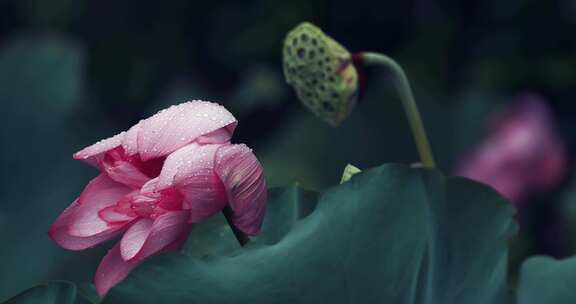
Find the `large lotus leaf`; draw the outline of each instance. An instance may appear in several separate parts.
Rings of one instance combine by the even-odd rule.
[[[318,196],[316,192],[304,190],[295,185],[290,187],[273,189],[269,191],[269,198],[271,203],[268,209],[263,226],[263,233],[254,239],[257,244],[274,244],[280,241],[298,222],[312,213],[317,206]]]
[[[284,225],[283,220],[294,221],[289,215],[266,221],[260,239],[267,240],[242,249],[231,255],[223,254],[206,259],[180,253],[159,256],[139,267],[122,283],[112,289],[103,303],[374,303],[485,304],[507,301],[505,281],[507,249],[505,244],[515,229],[512,219],[512,209],[496,192],[475,182],[459,178],[446,178],[435,170],[413,169],[400,165],[386,165],[355,175],[350,181],[329,190],[321,196],[315,209],[308,215],[283,229],[284,237],[278,237],[276,228]],[[271,196],[269,204],[270,219],[278,210],[299,202],[301,195],[290,195],[290,189]]]
[[[576,257],[563,260],[557,260],[547,257],[534,257],[526,261],[522,267],[518,291],[518,304],[541,304],[545,303],[556,304],[572,304],[576,303]]]
[[[71,283],[61,281],[63,282],[52,282],[36,286],[31,288],[4,302],[6,304],[72,304],[76,303],[77,291],[76,287]]]
[[[275,202],[283,202],[274,205],[268,209],[264,222],[265,232],[256,237],[248,246],[258,246],[262,244],[273,244],[279,241],[292,227],[297,222],[311,213],[316,206],[317,200],[317,193],[310,191],[305,191],[296,186],[273,189],[269,191],[269,200]],[[193,256],[206,259],[226,255],[235,255],[242,249],[234,236],[223,215],[220,214],[209,220],[194,227],[187,243],[185,251]]]
[[[96,304],[100,303],[100,300],[93,285],[91,284],[83,284],[77,286],[71,282],[63,281],[53,281],[37,285],[26,290],[2,303],[5,304]]]

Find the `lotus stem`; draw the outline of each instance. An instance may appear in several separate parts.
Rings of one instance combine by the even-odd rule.
[[[414,99],[411,87],[405,72],[399,64],[388,56],[382,54],[370,52],[363,52],[358,54],[365,65],[371,65],[384,67],[391,71],[394,77],[396,86],[399,92],[400,97],[412,131],[422,164],[426,168],[435,168],[435,162],[419,111]]]

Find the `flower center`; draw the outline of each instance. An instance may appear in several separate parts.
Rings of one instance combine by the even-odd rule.
[[[168,189],[160,192],[142,193],[139,191],[134,191],[128,194],[120,200],[114,205],[101,210],[99,213],[100,218],[109,223],[114,224],[131,221],[137,218],[147,218],[154,219],[163,214],[170,211],[177,211],[183,209],[183,196],[177,191],[173,189]]]

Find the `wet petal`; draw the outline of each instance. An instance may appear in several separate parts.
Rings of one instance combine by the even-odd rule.
[[[106,295],[110,288],[126,278],[130,271],[138,265],[140,261],[130,261],[128,262],[122,259],[120,251],[120,244],[116,244],[105,256],[98,267],[94,280],[97,292],[102,298]]]
[[[179,169],[186,164],[186,165],[190,166],[194,160],[201,146],[196,143],[192,143],[179,149],[168,156],[165,161],[162,169],[157,179],[157,183],[153,185],[156,187],[154,190],[159,191],[173,186],[175,177]]]
[[[232,134],[228,128],[221,128],[205,135],[203,135],[199,137],[195,140],[196,143],[201,144],[219,144],[228,143],[230,140]]]
[[[78,200],[79,205],[71,216],[69,230],[70,235],[81,237],[93,236],[106,231],[117,229],[119,225],[111,225],[99,217],[99,212],[105,208],[113,205],[126,195],[133,191],[126,186],[116,182],[105,175],[101,174],[90,182],[84,190]]]
[[[262,167],[250,149],[244,145],[222,145],[216,153],[215,164],[215,171],[221,180],[226,190],[229,203],[234,212],[233,223],[246,234],[254,235],[259,233],[265,212],[266,208],[267,194],[266,183],[263,174]]]
[[[138,140],[137,142],[139,131],[140,133],[140,126],[142,122],[142,119],[140,122],[129,129],[126,133],[124,137],[122,142],[122,146],[127,155],[133,155],[137,153],[138,151]]]
[[[164,169],[160,176],[161,182],[158,191],[169,187],[173,187],[183,195],[185,208],[190,209],[190,222],[197,222],[212,216],[220,211],[224,208],[226,201],[226,193],[220,180],[214,173],[214,159],[216,151],[223,145],[215,144],[200,145],[193,143],[177,151],[170,156],[165,163]]]
[[[97,164],[104,153],[117,147],[121,145],[126,132],[122,132],[112,137],[107,138],[96,143],[81,150],[77,152],[73,155],[74,159],[82,160],[92,165],[97,165]]]
[[[199,137],[210,133],[222,128],[226,128],[231,135],[236,125],[236,121],[232,114],[223,107],[215,103],[203,101],[192,101],[177,105],[161,111],[140,123],[137,145],[138,152],[144,161],[154,158],[164,156],[190,143]],[[222,132],[217,134],[221,136]]]
[[[129,186],[136,187],[140,187],[146,183],[150,178],[143,173],[142,173],[140,168],[129,162],[120,160],[118,161],[107,162],[105,156],[105,160],[101,164],[102,171],[106,173],[109,177],[115,181],[123,184]]]
[[[66,249],[71,250],[81,250],[92,247],[110,239],[120,234],[122,231],[121,227],[103,232],[89,237],[81,237],[73,236],[68,233],[68,229],[72,215],[75,213],[80,205],[76,199],[69,207],[67,207],[51,226],[48,232],[50,236],[57,244]]]
[[[144,218],[139,220],[129,227],[125,234],[123,236],[120,242],[120,249],[122,258],[127,261],[133,258],[141,249],[148,237],[152,229],[153,220],[148,218]]]
[[[95,277],[95,284],[98,294],[103,298],[111,288],[126,278],[130,271],[131,271],[146,258],[155,253],[180,250],[186,241],[192,225],[188,224],[182,225],[180,224],[183,219],[185,224],[187,216],[184,213],[166,214],[159,223],[155,225],[157,230],[154,236],[150,235],[149,238],[154,240],[146,243],[139,256],[128,261],[124,260],[121,253],[120,243],[116,244],[106,255],[101,262],[97,270]],[[169,236],[170,240],[166,242],[160,238],[164,235]],[[163,247],[158,250],[155,249],[159,247]]]
[[[183,238],[187,238],[191,225],[188,221],[189,217],[189,211],[185,210],[181,210],[181,211],[169,212],[162,215],[155,219],[149,228],[148,228],[146,223],[146,228],[142,229],[141,236],[147,233],[145,241],[139,246],[140,243],[135,243],[129,251],[122,255],[124,259],[142,260],[166,248],[166,247]],[[142,241],[139,237],[137,241]]]
[[[118,206],[114,205],[113,206],[107,207],[101,210],[99,213],[100,218],[107,222],[111,224],[125,223],[134,219],[134,216],[130,215],[125,212],[120,212]]]
[[[188,239],[190,233],[192,229],[193,225],[187,225],[185,229],[181,232],[177,239],[176,239],[171,243],[166,246],[165,247],[162,251],[163,252],[176,251],[181,249]]]

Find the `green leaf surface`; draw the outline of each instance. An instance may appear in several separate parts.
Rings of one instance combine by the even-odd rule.
[[[459,178],[446,178],[437,171],[411,168],[401,165],[386,165],[359,173],[348,182],[330,189],[321,195],[315,208],[310,204],[302,216],[286,216],[311,201],[312,196],[296,188],[272,191],[270,196],[269,211],[262,234],[253,245],[230,254],[223,254],[206,259],[180,253],[159,256],[139,267],[122,283],[111,291],[103,303],[367,303],[426,303],[451,304],[498,303],[507,301],[505,281],[507,249],[505,244],[515,229],[512,219],[512,209],[496,192],[475,182]]]
[[[51,282],[33,287],[4,302],[4,304],[72,304],[76,303],[76,298],[77,290],[73,283],[60,281],[62,282]]]
[[[248,246],[259,246],[263,244],[273,244],[278,242],[281,238],[285,236],[292,226],[312,212],[315,208],[317,204],[317,193],[303,190],[296,186],[291,187],[272,189],[269,194],[269,201],[281,202],[268,209],[263,225],[265,232],[254,238]],[[192,233],[187,243],[185,251],[194,257],[206,259],[215,258],[224,255],[234,255],[240,252],[241,248],[238,243],[222,214],[218,214],[213,218],[203,223],[198,224],[192,231]]]
[[[260,244],[265,244],[270,245],[278,243],[297,223],[312,213],[317,206],[318,196],[316,192],[304,190],[295,185],[294,186],[283,188],[277,188],[270,190],[269,197],[270,202],[274,202],[268,209],[263,225],[263,231],[258,237],[254,238],[255,243]]]
[[[95,286],[91,283],[82,283],[78,285],[78,304],[97,304],[101,302],[101,298],[100,297],[97,293]]]
[[[518,291],[518,304],[541,304],[545,303],[556,304],[571,304],[576,303],[576,257],[561,260],[557,260],[547,257],[540,256],[528,259],[522,267]]]

